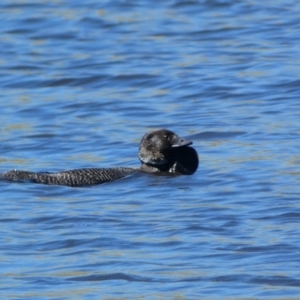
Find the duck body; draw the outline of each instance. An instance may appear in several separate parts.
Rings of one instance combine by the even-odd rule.
[[[86,168],[70,170],[58,172],[34,172],[18,170],[14,170],[6,172],[0,175],[0,178],[7,179],[5,180],[20,182],[25,181],[29,181],[34,183],[38,183],[52,185],[61,185],[74,187],[96,185],[101,184],[119,179],[134,173],[138,172],[138,169],[122,167],[116,167],[114,168]]]
[[[196,150],[189,146],[193,143],[185,139],[181,138],[173,132],[166,129],[154,129],[145,134],[141,141],[139,149],[139,158],[142,165],[138,168],[121,167],[107,168],[87,168],[70,170],[59,172],[34,172],[18,170],[12,170],[0,174],[0,179],[19,182],[26,181],[51,185],[61,185],[74,187],[95,185],[105,183],[119,179],[134,173],[143,172],[160,175],[191,175],[197,170],[199,162]]]

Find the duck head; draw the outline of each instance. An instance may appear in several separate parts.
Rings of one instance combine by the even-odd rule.
[[[180,137],[172,131],[165,129],[155,129],[146,133],[142,138],[139,149],[139,158],[142,164],[141,169],[150,172],[165,172],[177,174],[192,174],[198,169],[198,155],[195,149],[189,146],[193,143],[192,142]]]

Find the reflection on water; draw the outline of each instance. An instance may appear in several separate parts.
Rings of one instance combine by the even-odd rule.
[[[142,175],[95,187],[75,189],[63,187],[1,182],[1,292],[2,298],[58,299],[75,297],[113,299],[128,298],[238,299],[242,297],[252,299],[299,299],[299,232],[297,224],[299,209],[299,80],[298,30],[300,3],[246,1],[242,3],[223,1],[168,1],[154,5],[149,1],[130,3],[119,1],[113,3],[89,0],[84,2],[1,1],[1,29],[0,84],[2,89],[0,143],[0,172],[14,168],[36,171],[55,171],[85,167],[139,166],[138,145],[143,134],[151,128],[167,128],[193,141],[200,157],[200,167],[194,175],[171,178]]]

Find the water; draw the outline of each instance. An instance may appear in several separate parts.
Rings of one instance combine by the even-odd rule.
[[[19,1],[5,0],[0,3],[1,26],[0,84],[1,88],[0,172],[15,168],[36,171],[55,171],[84,167],[138,166],[137,150],[140,139],[149,128],[164,127],[192,140],[200,156],[200,167],[194,175],[171,178],[136,175],[108,184],[86,188],[76,188],[0,182],[1,193],[0,296],[4,299],[300,299],[299,175],[300,55],[300,2],[294,1],[165,1],[161,3],[149,1]]]

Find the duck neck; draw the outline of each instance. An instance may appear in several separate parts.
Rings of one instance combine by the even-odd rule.
[[[142,163],[141,167],[140,165],[140,170],[146,172],[152,173],[159,172],[168,172],[169,170],[169,168],[167,164],[165,165],[160,165],[148,164]]]

